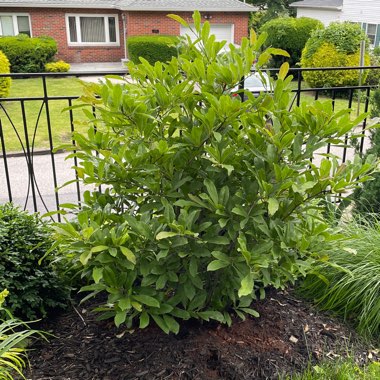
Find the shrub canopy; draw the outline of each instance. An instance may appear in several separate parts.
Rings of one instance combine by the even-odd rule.
[[[153,64],[158,61],[165,62],[171,60],[172,57],[178,55],[178,51],[174,45],[178,42],[178,38],[174,36],[133,36],[128,38],[127,43],[128,55],[130,60],[135,63],[140,63],[140,56],[146,60],[150,63]]]
[[[103,185],[104,192],[86,192],[82,208],[71,221],[57,226],[57,242],[63,255],[68,255],[91,284],[82,288],[92,296],[101,292],[108,292],[108,302],[101,309],[106,317],[113,317],[117,326],[125,322],[130,328],[137,319],[141,328],[146,327],[152,319],[166,332],[179,330],[178,320],[193,318],[231,323],[230,312],[243,318],[248,314],[257,315],[251,304],[258,294],[264,298],[266,286],[283,287],[305,273],[318,257],[325,240],[329,238],[328,225],[323,216],[323,202],[327,194],[337,196],[366,179],[374,164],[370,156],[363,167],[359,158],[342,166],[335,157],[323,158],[319,163],[311,159],[316,151],[330,142],[343,145],[346,133],[364,117],[351,121],[348,110],[334,115],[331,102],[303,105],[288,113],[291,77],[287,77],[288,65],[284,64],[271,94],[262,94],[257,98],[248,92],[246,102],[231,94],[242,78],[249,75],[252,63],[256,58],[258,71],[278,50],[269,48],[259,55],[265,37],[243,38],[240,49],[231,44],[229,50],[223,50],[224,42],[216,42],[208,22],[201,26],[200,14],[196,11],[193,22],[200,42],[184,44],[184,52],[167,63],[156,62],[154,67],[145,60],[139,64],[129,63],[129,71],[133,80],[125,83],[87,84],[82,101],[91,126],[86,134],[75,133],[76,147],[67,146],[79,160],[78,175],[86,184]],[[189,26],[181,17],[171,15],[182,24]]]
[[[302,53],[301,64],[303,68],[312,67],[343,67],[358,66],[360,62],[360,45],[363,40],[368,41],[366,34],[358,25],[347,22],[340,23],[336,22],[330,24],[327,28],[319,30],[315,30],[309,40],[308,40]],[[359,70],[331,71],[324,71],[319,71],[304,72],[303,76],[310,86],[315,87],[329,87],[358,85],[359,77]],[[368,51],[366,51],[364,64],[369,66],[370,60]],[[364,83],[367,74],[366,72],[362,79]],[[366,46],[368,50],[368,42]]]
[[[318,20],[306,17],[296,18],[286,17],[284,18],[276,18],[265,23],[260,30],[261,33],[266,32],[268,35],[265,45],[269,47],[281,48],[285,50],[289,53],[290,57],[288,58],[281,56],[274,56],[272,61],[275,67],[280,67],[283,62],[287,60],[292,67],[300,61],[302,51],[312,32],[317,29],[323,29],[323,24]]]
[[[11,66],[11,73],[25,73],[44,72],[45,64],[53,60],[54,55],[57,53],[57,45],[55,40],[49,37],[37,37],[31,38],[26,35],[21,34],[17,36],[8,36],[0,37],[0,48],[9,59]]]
[[[11,82],[11,78],[9,77],[0,77],[0,98],[3,98],[8,96],[10,91]],[[10,73],[10,64],[8,59],[5,54],[1,51],[0,52],[0,73]]]

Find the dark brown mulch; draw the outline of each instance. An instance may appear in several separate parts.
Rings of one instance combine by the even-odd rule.
[[[258,302],[254,308],[260,312],[261,318],[249,318],[245,321],[236,320],[230,328],[216,324],[192,322],[184,324],[179,335],[166,335],[155,326],[131,332],[115,328],[110,321],[96,321],[96,316],[80,307],[60,316],[44,327],[55,334],[56,338],[47,343],[39,343],[30,354],[31,369],[26,378],[33,380],[111,380],[144,379],[148,380],[161,379],[257,379],[276,379],[285,372],[289,374],[304,370],[310,358],[315,362],[325,357],[335,358],[347,352],[354,353],[358,361],[366,361],[369,353],[368,348],[357,339],[349,328],[330,318],[317,312],[311,307],[286,291],[271,291],[265,301]]]

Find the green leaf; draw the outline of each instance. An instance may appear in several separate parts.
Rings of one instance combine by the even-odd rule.
[[[103,276],[103,268],[101,268],[97,267],[93,269],[92,276],[94,280],[95,283],[99,283]]]
[[[201,318],[207,321],[209,321],[209,319],[213,319],[222,323],[223,321],[224,323],[224,317],[222,313],[217,311],[205,311],[201,312],[198,312],[197,315]]]
[[[148,306],[153,307],[159,308],[160,306],[160,305],[159,301],[152,297],[147,295],[143,295],[139,294],[141,295],[133,295],[133,298],[139,302]]]
[[[174,14],[169,14],[166,16],[176,21],[181,24],[181,25],[185,27],[189,27],[189,25],[183,18],[178,15]]]
[[[255,317],[260,317],[260,315],[256,310],[249,308],[241,308],[240,310],[244,311],[246,313],[251,315]]]
[[[279,207],[279,203],[277,199],[273,198],[269,198],[268,203],[268,211],[269,215],[273,215],[278,211]]]
[[[143,311],[140,316],[139,321],[140,321],[139,328],[142,329],[146,328],[149,324],[149,319],[150,321],[149,314],[145,311]]]
[[[136,264],[136,258],[134,254],[131,250],[126,247],[122,246],[120,246],[120,249],[122,253],[127,259],[129,261],[133,263],[134,264]]]
[[[218,260],[213,260],[212,263],[211,261],[207,267],[207,271],[215,271],[226,267],[230,265],[229,262],[222,261]]]
[[[206,179],[204,182],[205,185],[207,189],[209,195],[214,205],[217,205],[219,202],[219,198],[217,190],[215,185],[210,179]]]
[[[120,311],[115,315],[114,320],[116,327],[118,327],[123,323],[124,323],[126,319],[127,312],[125,309],[124,311]]]
[[[109,248],[109,247],[104,245],[98,245],[100,246],[96,246],[92,248],[91,249],[91,253],[95,253],[100,252],[106,250],[110,249]]]
[[[167,334],[169,334],[170,330],[164,320],[160,316],[153,314],[151,314],[151,316],[154,320],[158,326],[159,327]]]
[[[281,66],[278,74],[278,78],[282,80],[284,80],[289,71],[289,64],[288,62],[284,62]]]
[[[173,318],[168,315],[164,314],[166,315],[163,315],[163,318],[170,331],[176,334],[178,334],[180,326],[179,325],[177,321]]]
[[[238,292],[238,296],[241,297],[248,296],[246,295],[251,295],[253,291],[254,282],[252,273],[249,273],[248,275],[243,278],[241,282],[241,286]]]
[[[160,240],[165,239],[171,237],[178,236],[179,234],[180,233],[169,231],[160,231],[156,236],[156,240]]]
[[[118,301],[118,305],[121,310],[123,311],[131,308],[131,302],[129,298],[130,297],[123,297]]]

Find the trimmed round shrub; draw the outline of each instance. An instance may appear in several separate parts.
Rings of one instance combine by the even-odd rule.
[[[12,73],[25,73],[44,72],[45,68],[45,64],[53,60],[54,55],[57,53],[57,43],[53,38],[47,37],[39,37],[31,38],[26,35],[21,34],[17,36],[12,36],[0,37],[0,48],[9,59]]]
[[[165,62],[170,60],[174,56],[178,56],[178,52],[174,44],[178,43],[178,38],[174,36],[132,36],[134,37],[129,37],[127,42],[128,54],[130,60],[135,63],[140,63],[139,57],[141,57],[147,60],[151,65],[158,61]]]
[[[11,78],[9,77],[0,77],[0,98],[8,97],[9,93],[11,84]],[[1,51],[0,52],[0,73],[10,73],[10,64],[8,59],[5,54]]]
[[[52,309],[65,307],[68,299],[68,289],[49,260],[44,260],[40,265],[39,261],[52,246],[51,228],[35,214],[33,215],[21,210],[11,204],[0,205],[0,289],[8,289],[10,293],[6,302],[6,306],[14,315],[31,320],[44,316]]]
[[[45,64],[45,71],[48,72],[54,72],[52,73],[61,72],[68,72],[70,69],[70,64],[65,62],[62,60],[56,62],[52,62]]]
[[[315,30],[309,40],[308,40],[302,53],[301,64],[302,68],[329,67],[339,67],[358,66],[360,61],[360,44],[362,40],[368,40],[365,34],[358,25],[346,22],[342,23],[337,22],[331,24],[325,29]],[[349,86],[358,85],[359,77],[359,70],[344,70],[322,71],[317,71],[303,72],[303,76],[307,83],[312,87],[326,87]],[[364,64],[369,66],[370,60],[368,52],[368,42],[367,44]],[[363,81],[364,82],[368,73],[364,72]]]
[[[321,21],[307,17],[295,18],[285,17],[287,18],[279,18],[268,21],[261,27],[260,32],[264,32],[268,33],[268,37],[266,41],[266,46],[284,49],[290,54],[290,59],[282,56],[274,56],[272,59],[272,65],[279,68],[284,61],[288,61],[292,67],[300,61],[302,51],[312,32],[317,29],[323,29],[324,27]]]

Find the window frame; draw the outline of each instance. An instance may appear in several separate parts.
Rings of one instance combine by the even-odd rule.
[[[371,36],[374,36],[374,41],[372,45],[371,40],[370,41],[370,45],[371,47],[375,47],[376,45],[376,41],[379,25],[379,24],[370,23],[366,23],[365,32],[368,38],[370,38],[368,32],[369,25],[375,25],[376,27],[375,34],[371,33]]]
[[[17,17],[21,16],[22,17],[28,17],[29,27],[30,37],[33,37],[32,31],[31,18],[29,13],[0,12],[0,16],[11,16],[13,25],[14,35],[12,36],[16,36],[20,33],[18,25]],[[0,23],[0,36],[8,36],[10,35],[5,35],[3,34],[1,22]]]
[[[118,14],[101,14],[89,13],[91,14],[83,13],[67,13],[65,16],[66,29],[67,39],[68,46],[113,46],[120,46],[120,40],[119,19]],[[81,33],[80,18],[84,17],[103,18],[104,20],[105,32],[106,42],[81,42]],[[69,18],[74,16],[75,20],[78,42],[72,42],[70,39],[70,29]],[[110,42],[109,28],[109,24],[108,20],[109,16],[115,18],[115,22],[116,42]]]

